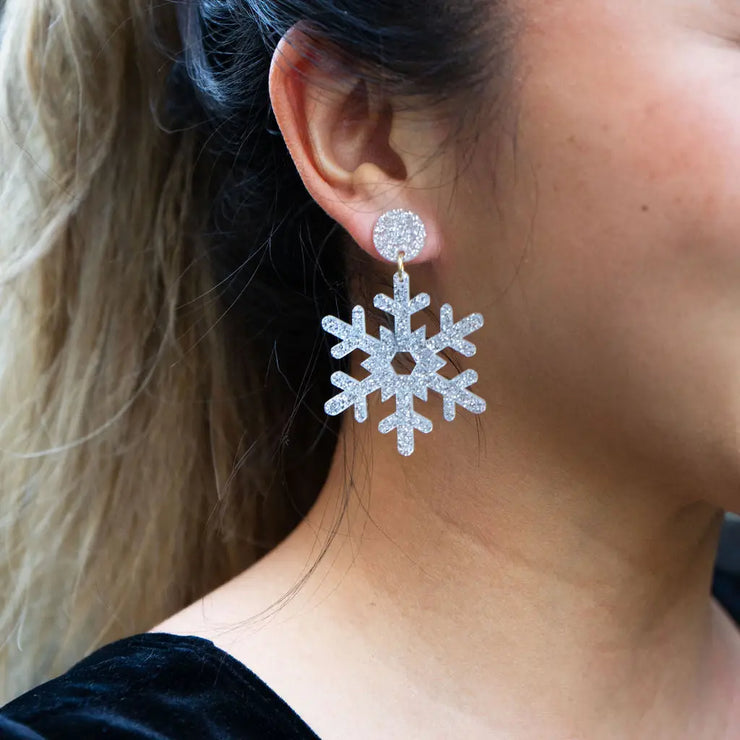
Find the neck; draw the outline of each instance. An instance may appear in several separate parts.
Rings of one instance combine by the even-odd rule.
[[[323,493],[300,529],[313,543],[348,494],[349,505],[335,549],[344,553],[346,568],[329,558],[342,583],[332,597],[346,623],[356,624],[376,650],[422,692],[448,704],[458,702],[461,711],[513,728],[529,722],[536,736],[603,737],[613,730],[620,736],[661,736],[673,727],[679,738],[688,726],[705,733],[726,714],[730,669],[726,646],[733,632],[725,615],[710,599],[711,578],[723,512],[695,498],[677,496],[678,487],[633,468],[627,476],[614,457],[568,456],[531,434],[516,435],[514,423],[500,424],[501,433],[490,437],[483,456],[474,424],[436,422],[433,437],[421,440],[413,457],[400,459],[393,439],[378,437],[373,416],[363,427],[348,422]]]

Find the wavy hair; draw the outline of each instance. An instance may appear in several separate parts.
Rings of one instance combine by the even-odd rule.
[[[449,96],[454,88],[469,90],[492,43],[482,35],[478,2],[369,0],[174,2],[145,0],[8,0],[0,5],[0,214],[0,524],[0,702],[60,672],[102,644],[149,628],[245,569],[284,538],[306,513],[322,486],[334,451],[337,428],[322,412],[332,366],[319,323],[322,314],[349,310],[343,235],[306,194],[270,113],[266,79],[275,43],[292,24],[305,20],[318,40],[336,45],[370,78],[382,81],[388,90]]]

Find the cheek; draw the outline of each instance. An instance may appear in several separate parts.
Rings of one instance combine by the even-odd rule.
[[[584,105],[557,110],[553,100],[548,107],[551,126],[526,136],[525,156],[531,157],[533,182],[539,196],[533,212],[540,261],[531,263],[538,280],[551,280],[554,291],[579,289],[575,294],[591,299],[584,318],[602,315],[598,308],[614,309],[613,321],[627,324],[647,314],[669,317],[677,331],[676,317],[692,308],[686,320],[702,317],[707,332],[715,321],[737,315],[740,308],[740,174],[740,96],[731,97],[729,87],[712,80],[666,75],[649,78],[635,70],[624,72],[628,78],[642,82],[615,96],[613,86],[588,87],[583,92]],[[740,76],[740,51],[734,60]]]
[[[677,466],[686,464],[706,476],[737,480],[740,467],[740,189],[740,50],[700,45],[684,48],[674,43],[635,44],[635,52],[627,53],[631,41],[595,43],[592,35],[579,47],[577,39],[559,49],[554,40],[551,59],[533,60],[522,90],[515,172],[532,174],[516,180],[516,205],[507,212],[525,214],[521,201],[529,203],[529,217],[507,228],[514,237],[512,246],[528,244],[528,256],[517,276],[522,302],[511,306],[512,335],[520,338],[531,378],[534,372],[542,403],[553,409],[574,409],[573,422],[609,425],[609,435],[621,435],[620,442]]]

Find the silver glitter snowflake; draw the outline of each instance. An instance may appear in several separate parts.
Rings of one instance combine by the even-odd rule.
[[[395,412],[380,422],[379,431],[386,434],[396,429],[398,452],[407,457],[414,452],[414,432],[430,433],[433,423],[414,409],[414,397],[427,401],[429,388],[442,396],[444,419],[454,421],[457,405],[479,415],[486,409],[485,401],[467,389],[478,380],[477,372],[469,369],[450,379],[437,374],[447,361],[438,355],[443,349],[450,348],[467,357],[474,356],[477,347],[464,338],[483,326],[483,317],[476,312],[455,323],[451,306],[443,304],[440,316],[440,330],[434,337],[426,338],[426,326],[411,331],[411,316],[430,305],[430,296],[424,292],[411,299],[408,272],[396,273],[394,277],[394,299],[380,293],[374,299],[374,306],[395,318],[395,332],[382,325],[378,338],[367,334],[365,311],[358,305],[352,311],[352,325],[332,316],[325,317],[322,322],[324,330],[343,341],[332,348],[332,355],[339,360],[355,350],[361,350],[370,356],[360,364],[370,374],[360,381],[342,372],[335,372],[331,377],[332,384],[343,391],[325,403],[325,412],[335,417],[353,405],[355,418],[359,422],[364,422],[368,415],[367,397],[380,389],[382,402],[395,397]],[[409,353],[416,364],[410,374],[398,373],[392,363],[398,353]]]

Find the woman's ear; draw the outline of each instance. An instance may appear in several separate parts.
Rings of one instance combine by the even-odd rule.
[[[416,262],[431,260],[439,251],[439,232],[436,227],[437,199],[434,195],[440,176],[430,164],[440,141],[439,133],[426,119],[423,126],[415,125],[415,117],[409,114],[398,115],[391,100],[381,98],[363,78],[348,72],[328,49],[320,50],[295,26],[280,42],[273,57],[270,75],[270,93],[274,114],[291,155],[307,189],[316,202],[353,237],[359,246],[377,258],[372,239],[373,228],[379,217],[386,211],[399,208],[414,211],[425,221],[428,235],[426,247]]]

